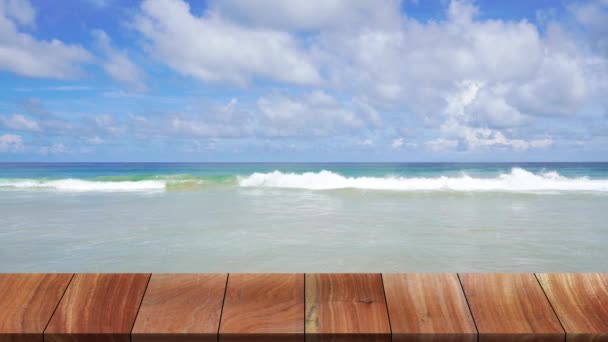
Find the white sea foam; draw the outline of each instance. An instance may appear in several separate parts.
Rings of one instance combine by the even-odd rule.
[[[166,187],[166,181],[160,180],[124,181],[96,181],[76,179],[44,180],[24,179],[6,180],[8,179],[0,180],[0,188],[20,190],[33,190],[37,189],[44,190],[69,191],[77,192],[98,191],[118,192],[119,191],[153,191],[164,190]]]
[[[246,177],[240,177],[238,181],[240,186],[248,187],[295,188],[317,190],[323,190],[347,188],[381,190],[408,191],[435,191],[439,190],[458,191],[498,191],[521,192],[550,191],[608,191],[608,179],[590,179],[585,177],[575,178],[565,177],[555,172],[533,173],[520,168],[513,168],[510,173],[501,174],[494,178],[476,178],[466,175],[455,177],[444,176],[431,178],[415,177],[346,177],[330,171],[310,172],[298,174],[276,171],[269,173],[254,173]]]

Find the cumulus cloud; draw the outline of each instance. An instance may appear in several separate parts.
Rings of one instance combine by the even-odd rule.
[[[431,149],[432,150],[436,151],[447,150],[455,148],[458,146],[458,140],[454,140],[439,138],[437,139],[431,140],[426,142],[425,145]]]
[[[577,2],[570,5],[569,7],[578,22],[590,33],[589,37],[592,41],[593,47],[604,53],[608,53],[608,3],[604,0],[592,0],[587,2]]]
[[[572,117],[578,115],[592,97],[608,88],[603,80],[608,77],[605,58],[588,54],[575,37],[565,33],[559,25],[551,24],[543,34],[533,23],[523,20],[481,19],[478,14],[483,11],[472,1],[452,0],[446,9],[446,20],[423,22],[404,15],[400,25],[359,28],[356,24],[348,31],[327,29],[320,32],[312,42],[313,59],[327,71],[326,77],[332,86],[354,94],[363,94],[377,107],[402,110],[413,113],[431,127],[453,126],[475,132],[472,136],[482,136],[491,128],[494,143],[486,145],[532,148],[543,144],[510,143],[501,139],[517,133],[520,128],[548,117]],[[451,98],[460,96],[464,83],[474,83],[477,88],[472,99],[465,104],[460,115],[449,109]],[[464,134],[460,134],[464,147],[475,145],[473,138],[468,145]]]
[[[502,132],[485,128],[463,128],[462,134],[469,147],[474,149],[479,148],[496,146],[509,147],[518,150],[526,150],[530,148],[542,148],[547,147],[553,144],[553,140],[550,138],[535,139],[531,140],[513,139],[506,138]]]
[[[257,106],[265,122],[265,129],[270,135],[287,136],[308,134],[319,135],[325,135],[344,132],[376,126],[380,124],[378,115],[373,108],[357,99],[353,100],[349,103],[340,102],[326,92],[318,90],[301,96],[289,96],[278,94],[260,98],[257,102]]]
[[[365,139],[359,142],[360,145],[365,146],[371,146],[375,143],[374,142],[372,139],[368,138],[366,139]]]
[[[0,13],[4,13],[4,15],[10,18],[15,20],[18,24],[26,26],[34,26],[35,22],[36,12],[32,5],[26,0],[2,0],[0,3]]]
[[[92,128],[94,131],[103,132],[103,133],[116,136],[117,135],[121,135],[127,131],[127,126],[115,120],[114,117],[108,114],[101,114],[103,115],[98,115],[92,118],[93,127]]]
[[[246,125],[236,125],[214,122],[206,122],[202,120],[194,118],[182,118],[177,116],[170,119],[170,128],[174,133],[188,136],[217,138],[222,137],[224,138],[229,137],[233,138],[247,136],[252,133],[251,128]]]
[[[553,144],[553,140],[549,137],[544,137],[540,139],[527,140],[514,138],[508,138],[499,130],[476,126],[471,125],[472,120],[471,109],[476,110],[470,105],[476,103],[482,85],[474,82],[462,82],[460,86],[460,93],[449,98],[444,113],[447,119],[440,127],[440,132],[453,140],[442,138],[428,143],[428,147],[445,147],[445,142],[452,141],[457,138],[463,141],[469,148],[473,149],[493,147],[505,147],[517,150],[526,150],[530,148],[540,148],[547,147]],[[453,147],[458,146],[455,143]]]
[[[38,154],[45,155],[51,155],[64,154],[73,152],[71,149],[62,142],[50,142],[48,145],[42,146],[37,147],[35,150]],[[86,153],[86,150],[82,150],[81,153]],[[32,149],[32,147],[28,148]]]
[[[454,90],[455,83],[469,79],[495,84],[506,84],[516,81],[523,81],[537,70],[543,56],[543,46],[538,32],[534,26],[526,22],[488,21],[479,21],[475,19],[471,3],[466,6],[454,0],[450,5],[448,19],[444,21],[423,23],[411,18],[404,18],[401,26],[389,29],[383,28],[358,30],[355,26],[351,32],[322,32],[314,45],[315,56],[322,63],[329,64],[329,78],[338,84],[376,97],[381,101],[391,101],[401,105],[406,105],[419,114],[436,112],[443,107],[445,96]]]
[[[219,81],[240,84],[246,84],[252,77],[263,77],[273,80],[297,84],[315,84],[321,81],[320,75],[314,65],[308,60],[304,51],[299,47],[296,39],[286,32],[264,28],[248,28],[227,20],[215,12],[208,12],[201,16],[194,15],[190,10],[189,5],[182,0],[146,0],[141,5],[141,12],[137,17],[134,25],[147,41],[150,51],[161,61],[179,73],[207,81]]]
[[[518,150],[547,147],[553,144],[553,137],[545,130],[534,131],[534,123],[547,118],[576,117],[592,97],[608,90],[608,68],[604,58],[590,54],[575,37],[553,22],[547,22],[544,32],[527,20],[487,19],[474,1],[452,0],[445,6],[445,19],[422,21],[401,13],[399,1],[388,0],[371,3],[366,1],[295,1],[288,4],[275,0],[238,0],[212,1],[203,14],[194,14],[183,0],[143,1],[134,26],[143,36],[148,48],[164,63],[181,73],[206,81],[217,81],[243,84],[259,79],[302,85],[313,85],[318,90],[296,96],[277,93],[260,96],[248,122],[248,132],[270,136],[331,135],[382,128],[389,112],[394,125],[399,116],[415,115],[426,129],[436,129],[440,134],[438,139],[424,144],[430,148],[509,148]],[[190,118],[178,117],[172,125],[176,130],[196,132],[207,137],[214,131],[228,131],[208,121],[195,125]],[[588,9],[572,5],[571,11],[586,25],[602,26]],[[468,100],[454,108],[454,98],[460,97],[468,85],[476,86]],[[388,126],[384,137],[394,135],[399,130]],[[594,1],[595,9],[604,5]]]
[[[404,139],[402,138],[397,138],[392,141],[391,146],[394,149],[400,149],[404,144]]]
[[[0,123],[5,127],[9,129],[15,130],[26,131],[39,131],[41,130],[40,126],[37,121],[31,119],[19,114],[15,114],[10,116],[0,116]]]
[[[32,26],[35,22],[35,12],[28,0],[0,0],[0,69],[21,75],[30,77],[63,79],[75,77],[80,74],[79,64],[89,62],[92,58],[88,51],[77,45],[66,44],[57,39],[47,40],[37,40],[29,34],[21,31],[20,26]]]
[[[146,86],[144,82],[144,73],[137,65],[130,60],[126,52],[118,50],[113,45],[110,37],[102,30],[93,30],[92,34],[101,50],[105,54],[105,59],[102,63],[102,67],[107,74],[115,80],[126,85],[132,89],[138,91],[142,91],[146,90]]]
[[[211,7],[226,16],[238,20],[248,22],[255,25],[287,30],[299,30],[312,31],[331,28],[346,28],[351,25],[380,26],[396,25],[399,21],[400,11],[400,2],[396,0],[384,1],[350,0],[300,0],[292,1],[270,0],[216,0],[211,2]]]
[[[21,136],[12,134],[5,134],[0,136],[0,153],[5,152],[21,152],[24,148]]]

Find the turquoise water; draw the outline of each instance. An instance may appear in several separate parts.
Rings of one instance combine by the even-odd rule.
[[[139,180],[161,178],[165,176],[190,176],[195,178],[216,177],[246,176],[256,172],[267,173],[277,170],[288,173],[318,172],[324,170],[335,172],[345,176],[358,177],[364,176],[377,177],[395,176],[416,177],[458,176],[465,173],[471,176],[492,177],[511,172],[516,167],[535,173],[554,171],[566,177],[588,177],[594,179],[608,179],[608,163],[0,163],[0,180],[16,178],[23,179],[33,178],[38,179],[62,179],[71,178],[91,180],[109,178]]]
[[[512,271],[607,271],[608,217],[608,163],[476,164],[92,164],[5,164],[0,164],[0,271],[42,271],[271,272]]]

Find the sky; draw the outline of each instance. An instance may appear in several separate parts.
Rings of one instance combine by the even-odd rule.
[[[476,1],[466,0],[216,0],[206,1],[164,0],[0,0],[0,161],[297,161],[608,161],[608,0],[569,1],[553,0]]]

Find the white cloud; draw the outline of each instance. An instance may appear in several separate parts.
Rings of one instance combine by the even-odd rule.
[[[216,138],[221,137],[241,137],[252,134],[251,128],[245,124],[246,125],[236,125],[213,122],[206,122],[203,120],[189,118],[173,117],[170,122],[170,128],[174,133],[187,136]]]
[[[112,0],[85,0],[88,2],[98,8],[103,8],[108,6],[114,1]]]
[[[54,142],[47,146],[45,146],[39,147],[37,152],[40,154],[44,155],[55,154],[62,154],[71,152],[71,151],[64,143],[60,142]],[[81,153],[86,153],[89,151],[86,149],[82,150],[81,148]]]
[[[99,115],[94,117],[92,121],[94,126],[94,129],[107,134],[114,135],[121,135],[127,131],[127,127],[124,125],[116,121],[112,116],[107,114]]]
[[[209,12],[200,17],[192,14],[188,4],[181,0],[161,0],[153,1],[147,0],[142,3],[140,15],[136,18],[135,27],[146,39],[150,50],[160,60],[180,73],[206,81],[218,81],[245,84],[253,77],[265,77],[273,80],[297,84],[315,84],[321,81],[319,73],[307,58],[305,52],[300,49],[296,40],[289,33],[263,28],[248,28],[226,20],[217,13]]]
[[[128,130],[139,136],[211,138],[268,138],[289,137],[294,138],[315,136],[333,137],[348,134],[370,134],[378,128],[381,123],[374,108],[368,105],[361,105],[366,101],[355,99],[343,102],[323,91],[319,90],[301,94],[291,95],[276,93],[261,97],[253,102],[247,100],[242,102],[236,98],[231,98],[222,104],[196,103],[180,111],[173,110],[157,116],[146,118],[132,114],[126,122]],[[104,123],[112,118],[106,118],[97,120]]]
[[[585,2],[577,2],[570,5],[569,7],[578,22],[582,24],[585,29],[589,32],[593,45],[593,47],[604,53],[608,53],[608,1],[604,0],[593,0]]]
[[[431,148],[436,147],[443,147],[438,142],[444,144],[448,141],[453,141],[457,139],[463,140],[470,149],[486,148],[491,147],[505,147],[517,150],[526,150],[532,148],[542,148],[547,147],[553,144],[553,140],[549,137],[544,137],[540,139],[526,140],[522,139],[508,138],[500,130],[488,128],[484,126],[478,127],[471,124],[474,116],[469,111],[479,109],[475,105],[478,101],[480,91],[485,85],[470,81],[462,82],[459,87],[460,92],[455,95],[448,98],[446,107],[444,113],[446,120],[440,127],[441,134],[450,138],[442,138],[426,144]]]
[[[561,116],[571,116],[576,115],[578,110],[582,105],[587,96],[587,85],[588,81],[583,73],[583,67],[578,60],[557,53],[546,57],[538,69],[536,77],[511,89],[505,100],[510,101],[512,105],[518,107],[524,112],[534,115]]]
[[[352,0],[297,0],[293,1],[273,0],[216,0],[211,3],[211,7],[222,14],[235,20],[245,21],[254,25],[290,30],[315,30],[340,27],[345,29],[352,25],[379,26],[395,25],[399,22],[400,2],[396,0],[384,1]]]
[[[531,140],[513,139],[506,138],[502,132],[484,128],[463,128],[463,136],[469,147],[473,149],[498,146],[499,147],[508,147],[517,150],[526,150],[532,148],[544,148],[553,144],[553,140],[550,138],[535,139]]]
[[[21,152],[24,148],[21,136],[12,134],[5,134],[0,136],[0,152]]]
[[[68,150],[66,146],[61,142],[56,142],[51,145],[49,149],[49,152],[55,154],[65,153],[69,151]]]
[[[25,0],[0,0],[0,69],[29,77],[52,78],[63,79],[76,77],[80,72],[79,65],[91,60],[91,56],[86,50],[79,46],[66,44],[56,39],[47,41],[37,40],[29,34],[21,32],[17,25],[34,25],[35,13],[29,2]]]
[[[605,57],[590,55],[577,39],[555,24],[549,25],[543,33],[533,24],[525,20],[483,19],[477,16],[480,11],[472,1],[453,1],[448,4],[446,20],[422,22],[405,16],[398,26],[360,28],[355,25],[349,30],[323,30],[312,41],[313,60],[326,72],[325,77],[331,86],[357,96],[365,95],[369,103],[379,108],[415,114],[430,130],[439,126],[445,140],[461,140],[461,147],[470,147],[477,142],[488,146],[518,148],[534,148],[547,144],[545,127],[532,125],[549,117],[576,117],[594,97],[603,98],[608,86],[608,69]],[[463,109],[455,112],[451,99],[462,95],[462,84],[475,84],[477,88],[469,101],[460,105]],[[472,129],[470,136],[480,138],[467,140],[464,133],[456,134],[458,130]],[[485,128],[495,132],[484,138]]]
[[[14,20],[21,25],[31,26],[35,25],[36,12],[28,0],[0,0],[0,13],[4,13],[8,17]]]
[[[93,30],[92,34],[96,40],[98,45],[105,55],[106,59],[102,64],[104,71],[115,80],[128,86],[134,90],[138,91],[142,91],[146,90],[146,86],[144,82],[144,73],[139,67],[130,60],[126,52],[117,50],[112,44],[110,37],[102,30]]]
[[[213,1],[202,15],[194,15],[183,1],[144,1],[135,26],[145,37],[150,50],[159,55],[161,60],[179,72],[205,80],[244,84],[253,79],[315,85],[317,91],[296,96],[279,94],[264,95],[257,102],[257,111],[250,112],[248,132],[272,136],[331,135],[346,134],[354,130],[385,130],[385,137],[398,134],[393,126],[419,127],[419,131],[439,129],[437,141],[417,144],[431,148],[506,148],[520,150],[546,147],[554,143],[550,130],[537,123],[549,117],[564,118],[577,116],[592,96],[601,98],[608,87],[608,65],[603,57],[594,55],[556,23],[548,22],[543,30],[526,20],[487,19],[478,15],[483,12],[473,1],[453,0],[447,4],[445,19],[426,21],[417,20],[400,11],[400,2],[391,0],[373,2],[357,1],[298,1],[286,3],[278,0],[237,0]],[[290,60],[306,66],[308,78],[296,80],[292,75],[299,68],[285,65]],[[263,41],[276,41],[277,50],[261,64],[255,62],[272,51]],[[470,99],[462,99],[464,88],[474,85],[476,89],[468,89]],[[211,123],[207,122],[198,131],[211,131]],[[227,110],[224,123],[234,122]],[[402,147],[415,144],[409,137]],[[179,49],[176,42],[187,47]],[[274,58],[287,53],[288,57]]]
[[[346,132],[352,130],[363,129],[377,126],[379,118],[374,115],[375,111],[372,107],[364,106],[357,100],[345,103],[339,101],[325,92],[317,90],[302,96],[292,97],[278,94],[260,98],[257,102],[257,106],[264,119],[264,131],[271,135],[286,136],[310,134],[317,135],[325,135]]]
[[[397,138],[392,141],[391,146],[394,149],[400,149],[404,144],[404,139],[402,138]]]
[[[438,151],[452,149],[458,146],[459,145],[457,140],[454,140],[439,138],[426,142],[425,145],[428,146],[431,150]]]
[[[363,146],[372,146],[374,143],[372,139],[368,138],[363,140],[359,143],[359,144]]]
[[[88,144],[94,145],[98,145],[106,143],[104,142],[106,141],[98,136],[95,136],[86,140]]]
[[[0,117],[0,121],[4,127],[15,130],[28,131],[40,131],[41,129],[37,121],[28,118],[19,114],[15,114],[7,117]]]

